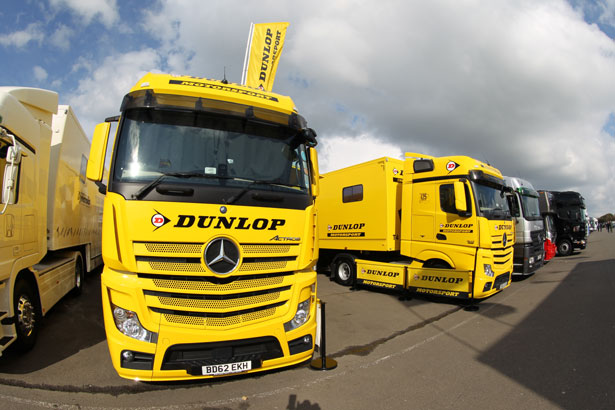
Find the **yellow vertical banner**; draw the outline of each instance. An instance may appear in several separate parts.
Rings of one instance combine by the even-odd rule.
[[[260,88],[266,91],[272,90],[278,64],[282,51],[286,33],[289,23],[285,22],[271,23],[252,24],[246,54],[242,79],[242,84],[255,88]]]

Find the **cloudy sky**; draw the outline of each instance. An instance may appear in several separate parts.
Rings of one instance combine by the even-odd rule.
[[[405,151],[434,155],[469,155],[498,167],[504,174],[529,179],[537,189],[581,191],[593,217],[615,210],[615,0],[372,0],[248,1],[223,0],[3,0],[0,12],[0,85],[19,85],[52,89],[60,94],[60,103],[72,105],[88,135],[103,118],[118,114],[122,96],[146,71],[165,72],[221,79],[239,83],[250,23],[285,21],[290,23],[273,90],[290,96],[319,136],[319,158],[323,172],[382,156],[402,158]]]

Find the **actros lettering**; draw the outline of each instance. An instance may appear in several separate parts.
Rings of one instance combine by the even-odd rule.
[[[258,218],[251,221],[248,217],[229,217],[209,216],[179,215],[178,220],[174,227],[179,228],[190,228],[196,224],[196,227],[204,229],[227,229],[246,230],[250,229],[257,230],[277,230],[277,227],[284,226],[286,221],[282,219],[274,219]]]

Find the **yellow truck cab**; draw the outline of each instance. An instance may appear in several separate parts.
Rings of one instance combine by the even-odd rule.
[[[314,200],[319,188],[315,132],[308,128],[289,97],[214,80],[149,73],[139,80],[122,101],[121,115],[96,126],[87,177],[100,183],[111,121],[119,121],[114,142],[103,214],[103,249],[102,298],[106,334],[112,362],[120,377],[153,381],[206,378],[267,370],[300,363],[312,358],[316,325],[316,276],[317,244]]]
[[[324,174],[321,179],[319,196],[317,200],[320,255],[318,269],[330,272],[332,278],[344,285],[362,285],[465,299],[478,299],[487,297],[509,286],[513,265],[514,229],[505,193],[507,189],[500,171],[489,165],[465,156],[435,157],[407,152],[405,160],[384,157]]]

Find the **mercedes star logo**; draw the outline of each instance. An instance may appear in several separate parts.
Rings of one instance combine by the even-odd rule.
[[[213,272],[217,274],[227,274],[236,269],[239,264],[240,255],[238,247],[230,240],[226,238],[216,238],[208,244],[204,252],[204,260],[207,267]]]

